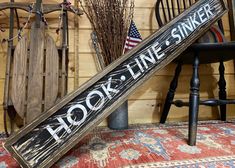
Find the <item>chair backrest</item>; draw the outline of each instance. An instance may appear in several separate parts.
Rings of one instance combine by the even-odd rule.
[[[198,0],[158,0],[156,1],[155,10],[155,14],[159,27],[161,27],[166,24],[174,18],[180,14],[196,2]],[[223,32],[223,29],[222,22],[220,19],[218,22],[218,25],[222,32]]]

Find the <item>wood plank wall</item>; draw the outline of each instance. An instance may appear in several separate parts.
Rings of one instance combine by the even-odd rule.
[[[91,46],[90,34],[92,30],[91,26],[85,15],[76,18],[73,14],[69,14],[69,58],[68,91],[70,92],[79,87],[97,73],[94,57],[94,51]],[[128,98],[129,108],[129,124],[140,123],[151,123],[159,122],[159,120],[167,91],[175,69],[176,64],[172,63],[158,72],[151,78],[132,95]],[[143,38],[147,37],[158,28],[154,15],[154,5],[157,0],[151,0],[145,1],[139,0],[135,0],[135,7],[134,20]],[[218,64],[200,65],[200,77],[201,83],[200,92],[201,98],[209,98],[218,97],[218,91],[217,82],[219,77],[218,68]],[[3,131],[3,106],[2,106],[4,90],[5,71],[6,63],[6,54],[7,44],[1,44],[0,47],[0,124],[0,131]],[[183,67],[181,76],[179,80],[179,84],[175,98],[180,99],[187,100],[189,93],[189,83],[192,71],[191,65],[185,65]],[[235,98],[235,89],[234,64],[232,60],[225,63],[226,68],[225,75],[227,82],[227,93],[229,98]],[[188,107],[178,108],[172,106],[168,119],[169,122],[178,121],[188,121]],[[199,117],[200,120],[213,119],[218,119],[219,115],[218,107],[208,107],[200,106]],[[50,28],[48,31],[56,41],[58,37],[55,32],[58,25],[58,19],[60,13],[56,12],[52,14],[46,15]],[[230,40],[229,26],[227,14],[223,18],[226,39]],[[8,23],[9,10],[4,13],[0,13],[0,23]],[[228,105],[228,118],[233,118],[235,115],[235,105]],[[0,32],[0,39],[8,37],[8,24],[3,24],[6,30],[5,32]],[[19,12],[22,22],[25,21],[28,14],[24,12]],[[44,0],[44,3],[59,3],[63,0]],[[35,2],[32,0],[16,0],[16,2]],[[106,120],[100,125],[107,125]],[[28,33],[26,29],[24,33]],[[18,41],[14,41],[15,45]],[[60,45],[58,41],[56,45]],[[0,2],[7,2],[6,0]]]

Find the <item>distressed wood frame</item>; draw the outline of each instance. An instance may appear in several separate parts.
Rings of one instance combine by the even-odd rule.
[[[200,0],[183,13],[154,33],[135,48],[114,62],[101,72],[91,79],[77,90],[68,95],[57,104],[39,117],[34,122],[20,130],[14,135],[7,139],[4,145],[5,149],[9,151],[13,156],[21,165],[23,167],[50,167],[62,156],[67,152],[83,138],[87,134],[103,120],[114,110],[124,102],[130,94],[134,92],[137,88],[160,69],[164,67],[184,51],[189,46],[209,29],[212,24],[222,17],[225,12],[227,11],[223,0]],[[114,71],[123,70],[118,67],[122,65],[138,56],[142,52],[147,51],[156,40],[160,42],[167,54],[161,59],[149,70],[145,72],[143,76],[135,81],[131,84],[125,85],[126,90],[122,90],[122,94],[111,95],[114,97],[111,101],[107,101],[107,105],[98,113],[93,112],[89,119],[92,120],[91,121],[81,126],[79,125],[76,131],[71,135],[62,137],[66,139],[56,144],[59,147],[54,149],[52,153],[49,153],[52,148],[46,149],[42,154],[46,155],[45,159],[43,159],[36,163],[31,161],[27,161],[25,157],[19,153],[20,148],[20,144],[26,142],[25,139],[30,138],[31,133],[34,141],[37,137],[33,136],[34,132],[38,137],[37,131],[43,131],[45,124],[49,125],[51,123],[46,123],[47,119],[51,122],[55,117],[57,113],[62,112],[64,108],[70,107],[78,102],[74,101],[87,92],[90,92],[93,87],[99,84],[104,80],[108,81],[107,77]],[[191,16],[204,6],[207,3],[212,3],[217,5],[218,10],[214,16],[205,23],[203,23],[199,26],[178,44],[170,45],[168,43],[166,33],[172,31],[175,25],[179,24],[188,19],[187,16]],[[33,146],[33,149],[29,148],[26,150],[31,152],[31,151],[37,147]]]

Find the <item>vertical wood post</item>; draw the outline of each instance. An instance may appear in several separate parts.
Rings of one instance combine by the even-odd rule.
[[[197,126],[198,118],[199,103],[200,99],[199,94],[199,89],[200,85],[198,69],[199,69],[199,55],[197,52],[195,55],[193,67],[193,73],[191,81],[190,95],[189,100],[189,135],[189,145],[193,146],[196,145]]]
[[[42,14],[41,11],[42,0],[37,0],[36,3],[36,28],[40,28],[41,14]]]
[[[67,58],[66,56],[68,53],[67,54],[68,50],[67,52],[68,44],[68,15],[66,10],[63,11],[62,22],[63,26],[62,33],[62,82],[61,80],[62,86],[61,95],[62,97],[65,96],[66,92],[67,84],[65,78],[66,80],[67,73],[67,69],[66,64]],[[63,1],[66,2],[66,0]]]
[[[9,40],[11,41],[8,41],[8,46],[7,57],[6,74],[5,79],[4,100],[3,104],[4,108],[4,126],[6,134],[8,134],[6,119],[7,119],[7,106],[9,99],[9,86],[10,76],[11,62],[12,56],[13,50],[12,52],[13,44],[13,40]],[[14,35],[14,10],[12,7],[10,10],[10,15],[9,20],[10,24],[9,39],[12,39]],[[13,1],[15,0],[10,0],[11,3],[15,2]]]
[[[219,99],[221,100],[225,100],[227,99],[226,86],[226,81],[224,75],[225,69],[223,61],[221,61],[219,67],[219,72],[220,76],[218,84],[219,86]],[[226,104],[222,105],[220,105],[220,113],[221,119],[222,121],[226,121]]]

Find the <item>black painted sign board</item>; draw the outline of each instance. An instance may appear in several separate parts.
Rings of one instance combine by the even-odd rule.
[[[42,115],[32,123],[19,131],[7,140],[4,146],[23,167],[50,167],[61,157],[82,139],[88,132],[99,124],[103,120],[114,110],[126,100],[128,96],[157,71],[165,66],[180,54],[199,37],[208,30],[210,26],[222,16],[226,12],[226,8],[222,0],[200,0],[179,16],[159,30],[154,33],[140,44],[134,49],[123,56],[82,86],[77,90],[67,96],[61,101]]]

